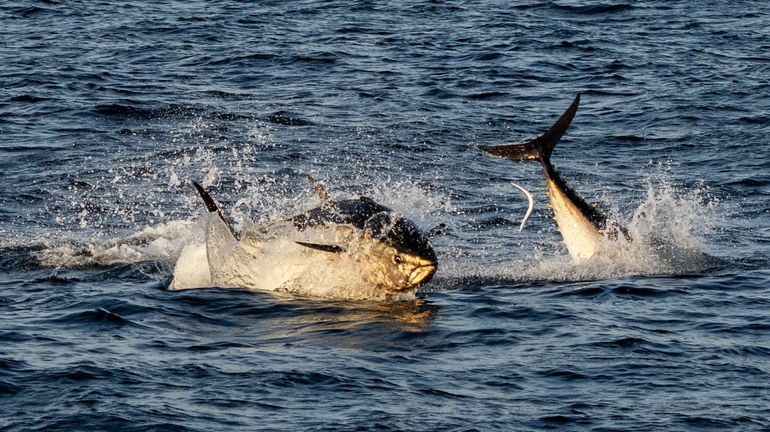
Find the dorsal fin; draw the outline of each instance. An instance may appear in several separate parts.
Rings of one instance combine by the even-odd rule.
[[[192,183],[203,200],[209,212],[220,212],[219,206],[217,204],[213,199],[201,185],[194,181]]]
[[[194,186],[203,200],[209,212],[217,212],[218,216],[229,229],[234,238],[238,239],[233,229],[227,220],[223,213],[221,209],[213,199],[203,187],[197,182],[193,181]]]
[[[327,202],[330,200],[330,196],[323,185],[311,175],[307,175],[308,180],[316,193],[323,202]]]

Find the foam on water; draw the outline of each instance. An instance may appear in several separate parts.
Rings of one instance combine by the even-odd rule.
[[[83,240],[48,240],[44,241],[41,249],[32,253],[42,266],[49,267],[60,267],[77,268],[97,266],[108,266],[141,262],[146,261],[157,261],[163,263],[167,263],[175,261],[185,247],[196,239],[201,237],[203,231],[199,224],[195,222],[182,220],[177,220],[142,229],[136,233],[124,238]]]

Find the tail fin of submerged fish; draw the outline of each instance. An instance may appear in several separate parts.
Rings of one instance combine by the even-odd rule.
[[[574,260],[584,259],[593,256],[598,249],[601,236],[606,234],[607,220],[605,215],[589,204],[571,188],[565,182],[553,167],[550,160],[552,153],[574,118],[580,102],[579,93],[569,107],[547,132],[526,142],[499,146],[478,146],[486,153],[516,161],[537,161],[543,166],[549,191],[549,200],[558,226],[567,249]]]
[[[229,230],[233,237],[233,238],[238,239],[234,231],[221,209],[213,199],[203,187],[197,182],[194,181],[192,182],[205,204],[207,208],[210,213],[216,212],[221,220]]]
[[[571,123],[577,111],[580,100],[580,95],[578,94],[570,106],[559,119],[546,133],[526,142],[499,146],[490,146],[480,145],[479,148],[485,152],[492,155],[518,161],[537,161],[544,165],[546,168],[550,167],[550,158],[554,148],[558,143]]]

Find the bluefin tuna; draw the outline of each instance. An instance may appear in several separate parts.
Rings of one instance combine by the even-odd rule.
[[[428,236],[414,222],[367,197],[339,200],[332,199],[321,184],[310,177],[311,182],[322,202],[320,206],[257,229],[239,234],[234,231],[221,208],[202,186],[194,184],[209,213],[205,226],[205,254],[208,267],[208,278],[188,278],[188,273],[197,269],[183,262],[184,255],[177,264],[171,289],[193,288],[197,285],[224,287],[235,287],[290,292],[328,297],[377,299],[400,298],[409,295],[432,278],[437,268],[437,258]],[[195,251],[187,251],[188,258],[194,255]]]

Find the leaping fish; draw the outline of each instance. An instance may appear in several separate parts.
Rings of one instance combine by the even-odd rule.
[[[608,223],[607,217],[594,206],[589,204],[572,189],[566,183],[552,165],[550,160],[553,150],[571,123],[577,111],[581,95],[577,95],[571,105],[546,133],[528,141],[500,146],[478,146],[481,150],[492,155],[516,161],[535,161],[540,163],[544,170],[549,193],[549,199],[560,233],[572,259],[578,261],[587,259],[597,253],[602,236],[615,237],[618,231],[625,232],[613,224]]]
[[[284,291],[329,297],[382,299],[400,297],[414,293],[418,286],[429,281],[437,270],[437,258],[428,237],[415,223],[367,197],[334,201],[322,185],[311,177],[310,181],[321,200],[321,205],[298,215],[288,217],[252,232],[235,233],[220,207],[201,185],[193,183],[210,213],[206,223],[205,253],[209,272],[209,281],[185,282],[184,265],[177,264],[170,289],[184,289],[200,285]]]

